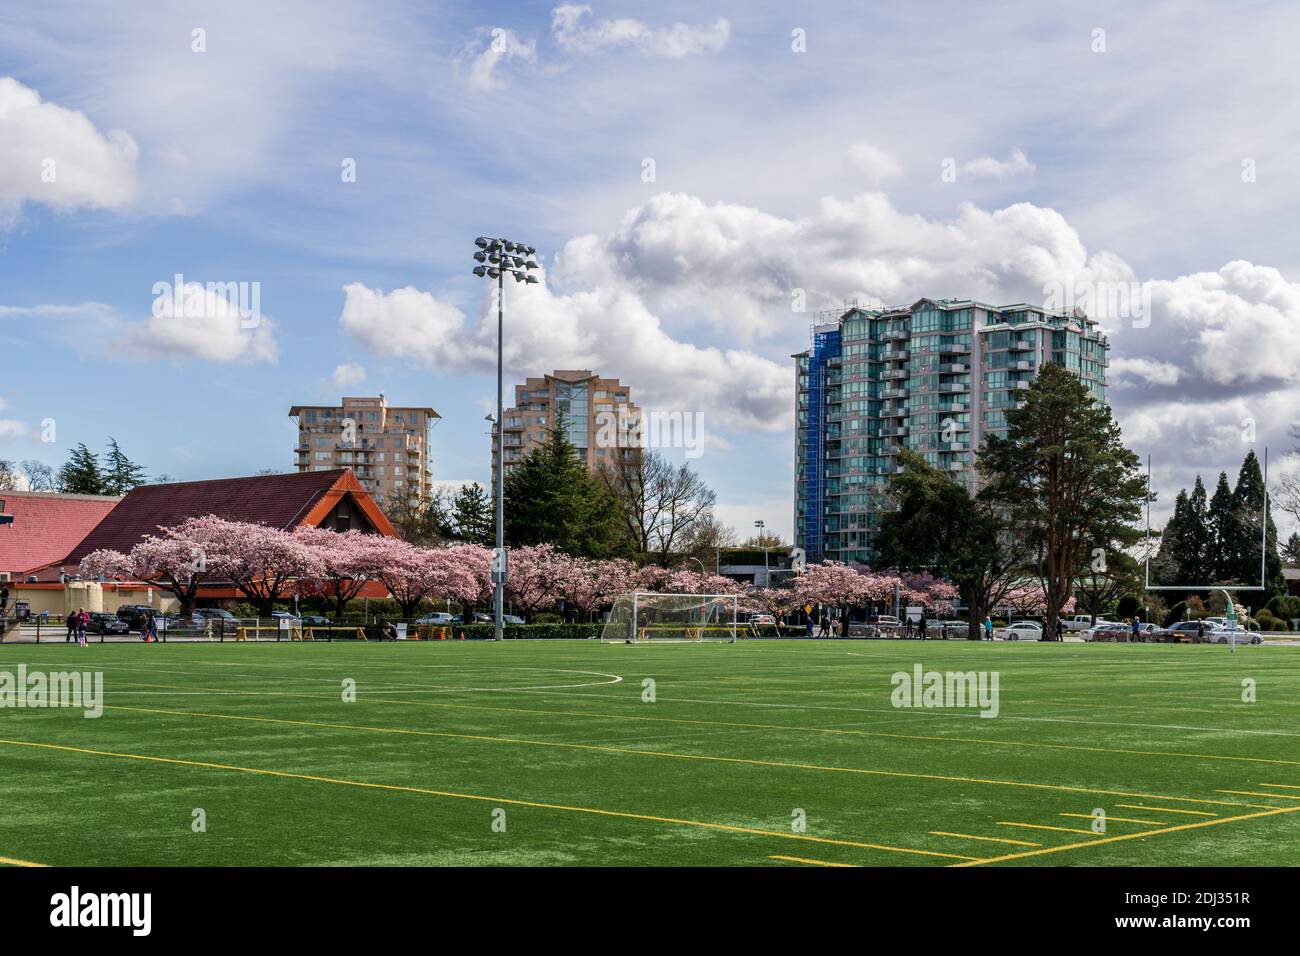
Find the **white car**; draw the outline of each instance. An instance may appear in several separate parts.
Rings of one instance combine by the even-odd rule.
[[[1043,631],[1042,627],[1039,623],[1030,621],[1023,621],[1010,624],[996,633],[1004,640],[1041,640]]]
[[[1210,631],[1207,636],[1210,643],[1215,644],[1260,644],[1262,640],[1259,634],[1239,627],[1234,630],[1227,627],[1221,627]]]

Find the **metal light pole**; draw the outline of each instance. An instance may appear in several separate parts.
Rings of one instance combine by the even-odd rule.
[[[504,506],[503,499],[504,477],[503,364],[503,323],[504,277],[508,272],[519,282],[536,284],[538,280],[528,272],[539,267],[532,258],[536,251],[533,247],[498,238],[480,237],[474,241],[477,248],[473,258],[480,264],[472,269],[476,276],[496,279],[498,284],[498,334],[496,430],[495,531],[495,548],[491,573],[494,589],[493,605],[494,609],[495,640],[503,641],[504,588],[508,573],[506,551],[504,545]]]
[[[758,537],[764,541],[765,565],[764,587],[770,587],[769,547],[765,537],[765,522],[762,520],[757,520],[753,523],[758,530]]]

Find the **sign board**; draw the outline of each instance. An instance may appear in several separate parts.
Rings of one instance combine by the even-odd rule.
[[[508,561],[506,549],[503,547],[494,549],[491,567],[491,580],[493,584],[502,584],[506,583],[508,576]]]
[[[21,620],[27,620],[30,615],[30,605],[28,601],[20,600],[15,602],[14,606],[15,616]]]
[[[284,617],[278,618],[279,630],[283,631],[287,631],[290,629],[291,619]]]
[[[407,640],[407,622],[395,622],[396,636],[396,640]]]
[[[904,620],[914,622],[919,622],[923,612],[923,608],[919,606],[908,606],[905,611],[905,616]]]

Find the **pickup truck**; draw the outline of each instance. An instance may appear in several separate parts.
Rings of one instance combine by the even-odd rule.
[[[1110,623],[1099,616],[1094,623],[1092,616],[1084,614],[1061,619],[1065,630],[1071,632],[1085,631],[1095,626]]]

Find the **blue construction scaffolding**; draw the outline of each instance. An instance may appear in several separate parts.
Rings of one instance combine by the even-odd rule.
[[[829,377],[828,366],[832,359],[838,359],[841,354],[841,333],[838,323],[832,328],[814,324],[811,331],[808,383],[809,392],[804,447],[805,550],[808,561],[820,561],[825,559],[826,428],[829,409],[826,403],[826,390]]]

